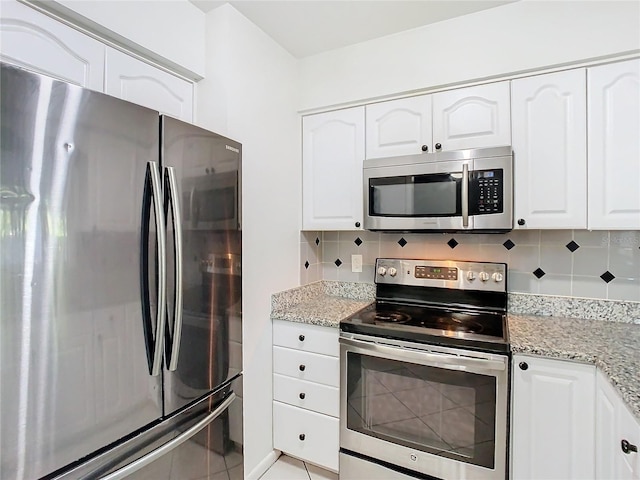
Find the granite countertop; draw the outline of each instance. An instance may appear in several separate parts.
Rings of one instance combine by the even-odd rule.
[[[570,318],[561,315],[578,315],[581,311],[577,299],[568,299],[565,303],[561,297],[547,297],[538,299],[518,294],[509,299],[509,312],[527,310],[527,304],[545,305],[544,316],[540,311],[532,310],[535,315],[520,313],[509,313],[508,320],[510,345],[513,353],[534,355],[593,364],[605,374],[637,418],[640,419],[640,326],[637,322],[640,305],[636,302],[585,301],[583,318]],[[337,328],[340,321],[370,304],[375,298],[375,286],[371,284],[325,281],[320,281],[273,295],[271,318]]]

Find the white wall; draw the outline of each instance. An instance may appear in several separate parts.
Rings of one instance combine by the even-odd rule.
[[[298,257],[301,208],[300,120],[297,114],[297,64],[295,59],[227,3],[206,15],[207,34],[206,43],[207,69],[205,79],[198,84],[197,123],[240,141],[243,145],[243,323],[245,475],[250,474],[266,458],[272,455],[272,380],[270,294],[299,285]]]
[[[446,85],[479,80],[551,66],[569,64],[632,51],[640,52],[640,1],[551,1],[523,0],[518,2],[305,58],[300,61],[301,85],[300,111],[335,106]]]
[[[160,63],[192,79],[200,79],[205,75],[205,14],[187,0],[120,0],[115,2],[110,0],[21,0],[53,12],[104,37]]]

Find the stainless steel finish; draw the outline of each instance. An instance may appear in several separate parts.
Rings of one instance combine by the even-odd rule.
[[[1,479],[19,480],[40,478],[150,423],[162,416],[160,377],[150,377],[144,338],[140,289],[141,233],[140,228],[141,208],[148,160],[158,158],[158,113],[111,97],[2,64],[0,83],[0,272],[0,405]]]
[[[396,259],[377,258],[376,263],[376,272],[375,283],[382,284],[411,285],[416,286],[446,288],[462,290],[471,290],[501,292],[507,292],[506,282],[479,282],[476,276],[484,271],[488,276],[499,275],[506,278],[507,265],[501,263],[431,260]],[[431,266],[445,268],[455,268],[459,270],[457,280],[415,278],[414,273],[417,266]],[[389,270],[391,268],[396,268],[398,272],[396,277],[381,275],[380,272]]]
[[[398,358],[399,354],[403,360],[423,364],[427,361],[430,366],[451,370],[461,371],[484,374],[506,370],[507,366],[506,356],[482,352],[477,352],[469,350],[457,349],[384,338],[340,332],[339,343],[348,347],[358,348],[367,350],[372,355],[383,358]]]
[[[429,153],[414,155],[372,159],[365,160],[363,164],[364,200],[364,228],[368,230],[385,231],[434,231],[511,230],[513,225],[513,154],[510,146]],[[475,170],[494,169],[503,169],[504,174],[503,181],[504,201],[502,214],[469,215],[468,225],[464,225],[463,216],[441,217],[393,217],[373,216],[369,214],[370,193],[369,188],[369,180],[374,178],[400,176],[409,176],[444,173],[450,173],[458,178],[462,178],[465,165],[469,173]]]
[[[174,321],[169,371],[175,371],[177,367],[182,328],[183,300],[183,258],[182,221],[180,202],[180,197],[178,193],[176,176],[174,167],[166,167],[166,171],[168,176],[169,194],[171,199],[172,211],[175,227],[173,230],[176,254],[175,257],[175,286],[174,309],[173,315]]]
[[[353,339],[340,339],[340,368],[341,374],[340,397],[340,446],[345,449],[366,454],[370,457],[438,478],[455,479],[502,480],[507,477],[506,465],[508,385],[508,357],[499,355],[448,348],[449,363],[438,355],[435,363],[432,352],[407,351],[404,345],[392,346],[379,344],[377,338],[370,342],[363,341],[366,336],[359,336],[357,346],[353,344]],[[494,468],[490,469],[431,454],[386,441],[348,429],[346,421],[347,417],[347,402],[348,380],[347,357],[348,353],[354,353],[384,359],[394,360],[439,368],[447,368],[447,365],[453,366],[458,362],[465,362],[477,360],[478,364],[468,364],[468,371],[495,377],[497,386],[496,399],[496,424],[495,437],[496,451]],[[428,347],[435,349],[439,355],[440,347]],[[502,368],[494,368],[501,363]],[[484,361],[486,367],[482,367]]]
[[[222,413],[223,413],[236,398],[236,394],[232,392],[229,397],[213,411],[195,425],[184,432],[177,437],[158,448],[152,452],[112,473],[101,477],[102,480],[119,480],[125,478],[134,473],[173,450],[192,437],[216,419]]]
[[[193,197],[193,209],[189,212],[181,211],[181,223],[175,226],[184,236],[181,255],[184,259],[182,276],[182,315],[179,352],[171,357],[169,371],[164,374],[164,413],[170,413],[194,401],[216,386],[229,381],[242,370],[242,365],[231,363],[236,358],[240,358],[241,316],[241,264],[242,238],[238,223],[241,206],[240,176],[241,145],[217,134],[166,116],[161,116],[162,166],[174,168],[176,175],[172,197],[182,200],[178,205],[183,205]],[[234,218],[222,220],[229,206],[216,204],[217,200],[228,201],[232,198]],[[174,249],[168,247],[167,259],[170,266],[173,249],[179,256],[178,239]],[[197,195],[208,199],[205,205],[196,200]],[[226,193],[221,199],[216,193],[225,188]]]
[[[339,453],[339,480],[391,480],[415,480],[416,476],[410,476],[390,469],[378,464],[341,452]]]
[[[161,370],[163,355],[166,308],[166,247],[164,231],[163,227],[165,223],[160,176],[158,165],[155,161],[148,161],[151,174],[152,190],[154,201],[154,212],[157,226],[156,231],[157,251],[157,276],[158,280],[157,287],[157,298],[158,300],[156,322],[155,342],[151,375],[158,376]]]
[[[241,378],[241,319],[240,144],[195,127],[196,137],[214,139],[204,150],[190,149],[174,165],[161,154],[159,112],[1,63],[0,96],[0,312],[0,438],[1,452],[0,478],[18,480],[41,478],[98,479],[160,447],[199,421],[230,394],[235,379]],[[184,174],[211,156],[218,172],[232,174],[235,211],[231,228],[214,231],[189,230],[180,207],[185,203]],[[223,456],[243,443],[237,402],[190,440],[220,445]],[[234,256],[233,274],[200,272],[199,260],[213,253]],[[164,198],[172,198],[175,233],[167,233]],[[175,300],[173,324],[167,323],[166,306]],[[173,343],[166,346],[165,325],[173,326]],[[163,369],[163,353],[174,352],[172,362]],[[166,189],[159,167],[169,166]],[[216,218],[217,210],[200,211],[204,217]],[[168,275],[167,265],[175,266],[176,275]],[[176,389],[169,378],[181,380]],[[196,312],[189,317],[187,305]],[[188,144],[177,142],[176,150]]]
[[[465,229],[469,227],[469,210],[468,206],[469,198],[469,175],[468,164],[464,163],[463,166],[462,178],[461,191],[461,198],[462,220],[462,225]]]

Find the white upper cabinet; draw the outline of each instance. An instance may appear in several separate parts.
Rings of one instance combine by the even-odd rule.
[[[5,1],[1,4],[0,31],[0,60],[74,84],[97,91],[103,91],[105,45],[68,26],[15,1]]]
[[[164,114],[189,122],[193,121],[193,84],[185,80],[140,61],[124,53],[108,47],[106,57],[106,79],[105,92],[110,95],[156,110]]]
[[[538,357],[514,355],[512,402],[512,443],[511,447],[512,475],[513,480],[584,480],[593,479],[595,474],[595,462],[594,415],[596,371],[594,366]]]
[[[365,153],[364,107],[352,108],[303,117],[303,230],[356,230],[362,228],[363,206],[362,166]]]
[[[366,158],[375,158],[408,155],[432,151],[431,95],[424,95],[368,105],[366,107]]]
[[[444,151],[507,145],[511,144],[510,97],[509,81],[501,82],[446,91],[433,94],[433,135],[434,149]]]
[[[515,228],[546,229],[583,229],[587,227],[587,168],[586,135],[586,76],[584,68],[568,71],[524,78],[511,81],[512,133],[514,156]]]
[[[588,99],[589,105],[588,128],[588,150],[589,206],[588,229],[640,229],[640,59],[595,67],[588,69]]]

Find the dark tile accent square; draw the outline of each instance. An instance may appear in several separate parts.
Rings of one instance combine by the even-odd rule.
[[[320,239],[317,237],[315,241],[316,245],[318,246],[320,243]]]
[[[453,238],[447,242],[447,243],[450,248],[453,249],[460,243]]]
[[[573,240],[567,244],[566,247],[569,250],[573,253],[574,252],[579,248],[581,247]]]
[[[503,246],[508,250],[510,250],[516,246],[516,244],[512,241],[509,239],[503,243]]]
[[[401,238],[397,243],[402,247],[404,247],[408,242],[403,238]]]
[[[310,265],[308,261],[306,261],[304,265],[306,270],[307,269],[308,269]]]
[[[611,272],[607,271],[600,276],[600,277],[604,282],[608,283],[612,281],[615,277]]]
[[[545,275],[546,273],[540,268],[538,268],[532,273],[539,279]]]
[[[358,246],[360,246],[363,242],[358,236],[354,241],[354,243]]]
[[[339,266],[343,263],[339,258],[334,261],[336,262],[334,262],[337,267],[341,267]]]

